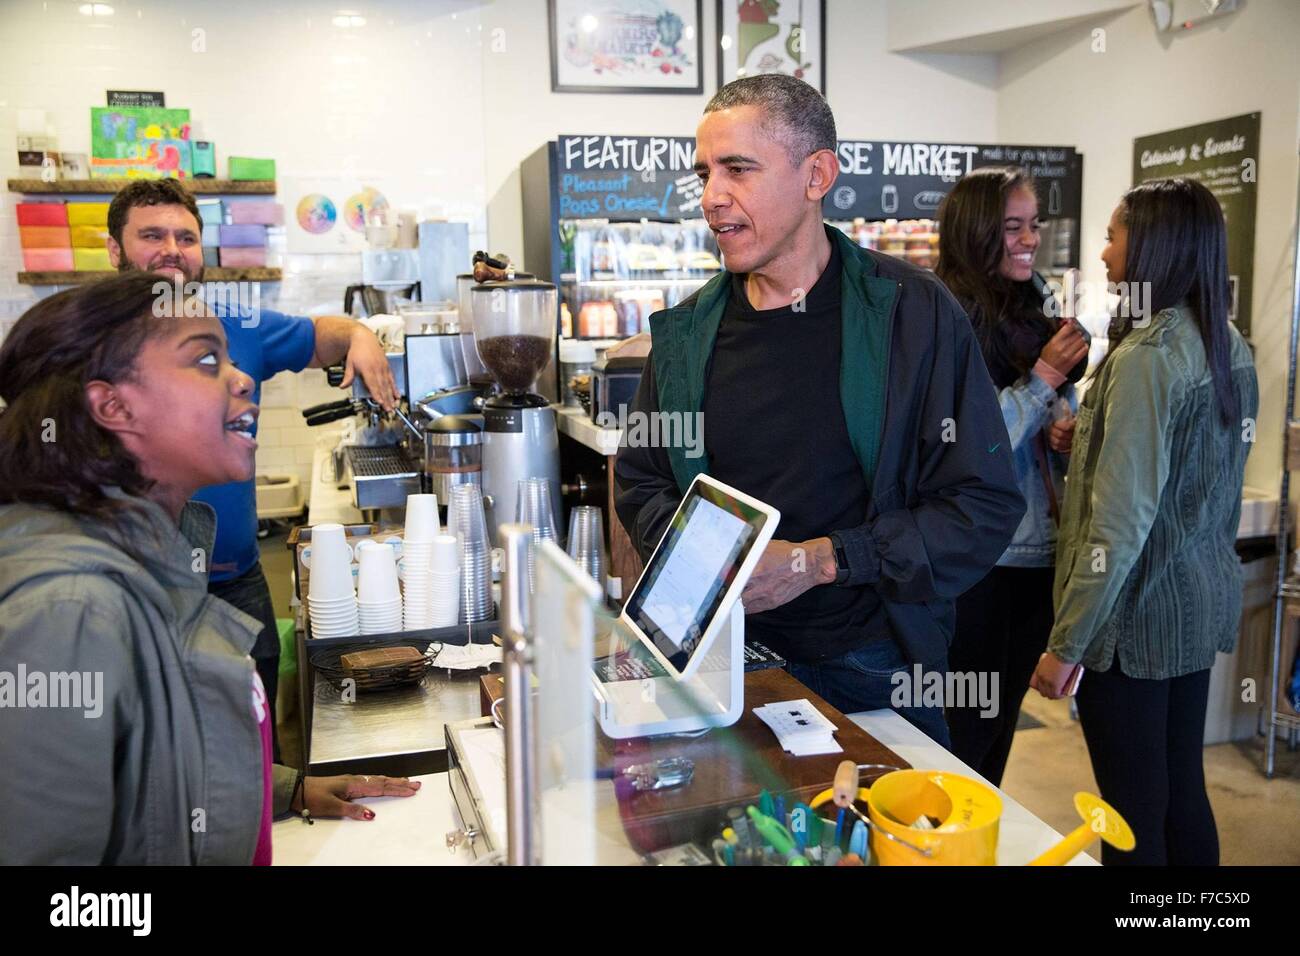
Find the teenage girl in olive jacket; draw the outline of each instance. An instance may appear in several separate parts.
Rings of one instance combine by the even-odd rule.
[[[1245,461],[1253,439],[1259,392],[1250,350],[1228,319],[1229,289],[1224,218],[1214,195],[1195,181],[1175,179],[1140,184],[1125,195],[1110,220],[1103,257],[1109,280],[1127,294],[1111,331],[1110,351],[1088,388],[1077,415],[1061,525],[1055,586],[1056,624],[1032,685],[1049,698],[1061,696],[1075,664],[1085,667],[1078,693],[1079,714],[1100,792],[1132,825],[1138,844],[1130,854],[1103,847],[1103,863],[1217,864],[1219,841],[1203,778],[1202,749],[1210,673],[1217,652],[1231,652],[1237,639],[1242,595],[1241,569],[1235,550]]]

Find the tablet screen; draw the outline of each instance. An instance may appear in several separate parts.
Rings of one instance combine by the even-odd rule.
[[[675,514],[661,542],[623,610],[677,670],[682,673],[717,612],[728,587],[746,559],[765,521],[764,513],[702,482],[695,482]]]

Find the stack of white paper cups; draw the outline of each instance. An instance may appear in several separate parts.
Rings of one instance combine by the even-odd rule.
[[[460,600],[459,542],[455,535],[447,534],[435,537],[430,571],[432,627],[451,627],[458,623]]]
[[[358,613],[361,634],[391,633],[402,630],[403,620],[402,601],[398,580],[395,550],[387,544],[370,541],[358,545]]]
[[[409,630],[433,627],[431,602],[432,584],[430,572],[435,539],[440,533],[437,496],[432,494],[415,494],[407,497],[405,531],[403,541],[402,577],[403,589],[403,629]]]
[[[321,638],[354,636],[359,633],[359,619],[351,569],[351,549],[347,543],[343,525],[334,523],[314,525],[312,529],[310,551],[308,603],[313,637]]]

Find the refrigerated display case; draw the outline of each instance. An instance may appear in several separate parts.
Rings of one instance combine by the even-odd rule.
[[[939,223],[937,219],[916,219],[906,220],[890,219],[874,221],[859,217],[852,220],[828,219],[828,223],[840,229],[862,247],[901,258],[918,267],[932,270],[937,266],[939,247]],[[1047,277],[1057,277],[1078,264],[1074,251],[1074,238],[1077,232],[1077,220],[1069,217],[1042,221],[1040,225],[1040,244],[1034,258],[1034,269]]]

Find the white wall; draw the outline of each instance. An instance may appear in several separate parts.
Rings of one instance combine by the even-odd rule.
[[[1261,396],[1258,443],[1247,464],[1247,483],[1274,490],[1279,479],[1287,349],[1292,293],[1297,171],[1297,105],[1300,101],[1300,4],[1290,0],[1245,0],[1239,13],[1179,36],[1157,35],[1144,7],[1103,22],[1106,52],[1093,52],[1092,25],[1068,30],[1003,56],[998,104],[998,133],[1003,140],[1074,144],[1085,154],[1082,223],[1082,258],[1086,279],[1104,282],[1104,270],[1098,260],[1107,221],[1121,194],[1130,186],[1133,137],[1257,111],[1262,112],[1252,326]]]
[[[489,236],[493,249],[519,257],[522,253],[522,216],[518,170],[520,162],[542,144],[566,132],[693,136],[706,102],[717,89],[715,2],[704,0],[704,92],[699,95],[626,95],[551,93],[546,4],[540,0],[496,0],[481,9],[484,37],[503,29],[504,52],[483,51],[483,99],[489,114],[485,122]],[[895,55],[886,51],[886,0],[827,0],[827,91],[841,138],[928,138],[988,141],[996,136],[997,65],[995,56]]]
[[[14,141],[18,108],[43,108],[63,151],[90,153],[90,106],[106,104],[106,89],[163,90],[169,106],[190,108],[197,138],[215,141],[220,176],[230,155],[274,157],[282,203],[295,203],[294,183],[300,179],[344,176],[377,185],[395,207],[440,211],[445,217],[470,221],[472,244],[485,240],[484,137],[480,77],[478,5],[474,0],[388,0],[365,4],[366,26],[346,31],[330,23],[336,9],[357,4],[300,0],[159,3],[153,0],[116,3],[113,17],[82,17],[71,0],[4,0],[0,17],[0,179],[18,175]],[[308,477],[315,432],[306,428],[294,407],[337,398],[318,371],[281,377],[264,393],[259,469],[295,472]],[[343,287],[360,279],[360,257],[347,255],[285,255],[285,281],[264,287],[265,302],[292,312],[341,310]],[[50,290],[16,285],[15,274],[22,269],[12,193],[0,199],[0,324]]]

